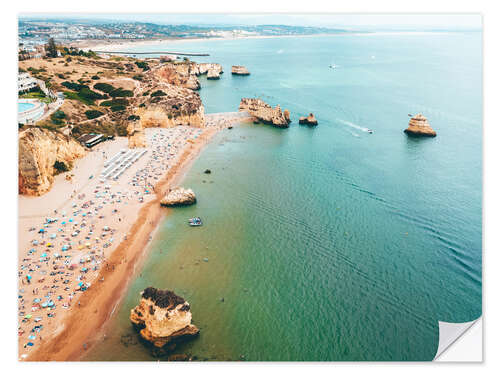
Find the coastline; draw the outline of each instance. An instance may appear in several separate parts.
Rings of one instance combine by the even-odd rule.
[[[85,50],[93,49],[92,50],[106,49],[110,52],[116,51],[120,48],[129,48],[139,46],[153,46],[168,43],[176,44],[190,42],[213,41],[229,41],[234,40],[257,39],[292,38],[299,38],[322,37],[328,36],[332,37],[349,36],[368,36],[391,35],[407,35],[438,34],[459,32],[461,31],[386,31],[382,32],[349,32],[328,34],[324,33],[315,34],[293,35],[255,35],[235,37],[220,37],[202,38],[198,37],[190,38],[171,38],[167,37],[158,39],[130,40],[123,41],[117,40],[109,40],[106,42],[102,40],[85,40],[68,43],[73,46]]]
[[[64,330],[51,338],[36,350],[32,352],[26,361],[76,361],[98,340],[99,333],[105,329],[106,325],[122,298],[136,270],[140,267],[149,248],[151,234],[157,229],[160,222],[170,209],[162,208],[159,203],[168,188],[173,185],[180,183],[203,148],[220,129],[214,128],[208,128],[202,133],[195,143],[182,153],[178,163],[172,168],[154,188],[155,198],[142,206],[126,240],[121,242],[108,259],[108,264],[114,266],[114,270],[109,268],[102,268],[98,275],[98,279],[104,278],[106,282],[96,283],[85,293],[80,296],[79,300],[80,306],[72,309],[64,319]]]
[[[62,311],[47,322],[42,339],[27,353],[21,355],[22,345],[25,335],[20,336],[18,359],[24,361],[78,361],[94,343],[101,338],[107,323],[124,296],[131,280],[140,268],[149,248],[153,234],[157,230],[162,219],[170,212],[171,208],[161,207],[160,201],[169,188],[180,184],[203,149],[218,132],[236,124],[248,121],[252,119],[246,112],[225,112],[205,115],[205,126],[194,141],[188,142],[180,151],[177,159],[170,169],[166,170],[153,187],[153,194],[146,196],[143,204],[130,202],[121,223],[116,223],[120,240],[115,247],[108,248],[103,266],[91,276],[92,286],[82,294],[77,295],[73,304],[68,310]],[[22,216],[24,222],[19,226],[22,233],[37,220],[48,215],[37,212],[26,212],[34,207],[32,199],[40,199],[35,206],[44,211],[54,202],[57,196],[66,196],[64,180],[60,177],[49,192],[40,197],[22,197],[23,211],[29,215]],[[100,152],[91,154],[74,167],[87,177],[88,169],[98,167],[102,162],[99,157]],[[25,248],[30,243],[26,238],[20,237],[19,262]],[[85,176],[84,184],[76,194],[92,187]],[[110,147],[118,148],[123,146],[119,143]],[[112,225],[110,217],[104,224]]]

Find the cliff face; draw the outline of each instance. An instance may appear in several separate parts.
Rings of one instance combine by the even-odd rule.
[[[271,124],[275,126],[285,128],[289,127],[290,120],[289,116],[289,112],[285,110],[286,115],[282,112],[280,106],[278,105],[274,108],[260,99],[250,98],[242,98],[239,107],[239,111],[245,111],[260,121],[267,124]]]
[[[198,70],[195,64],[190,64],[186,63],[182,64],[174,64],[172,63],[163,65],[157,70],[156,74],[167,83],[169,84],[186,88],[193,90],[199,90],[201,87],[197,77]]]
[[[140,329],[140,334],[142,338],[150,343],[156,348],[160,348],[164,350],[170,350],[174,349],[177,343],[193,337],[199,333],[199,329],[195,325],[191,324],[192,316],[190,309],[189,303],[182,298],[171,291],[165,290],[161,290],[151,287],[147,287],[142,293],[142,297],[138,306],[131,310],[130,319],[135,328]]]
[[[159,202],[163,206],[181,206],[190,205],[196,203],[196,196],[192,189],[185,189],[181,187],[177,187],[165,195],[165,197]]]
[[[41,195],[49,190],[53,182],[55,170],[53,166],[56,161],[63,162],[67,165],[71,164],[74,160],[83,157],[87,151],[80,144],[73,139],[60,133],[54,132],[39,128],[29,128],[19,134],[19,158],[18,162],[19,186],[19,193],[30,195]]]
[[[157,93],[156,96],[139,96],[136,105],[137,109],[135,114],[140,116],[142,128],[151,127],[170,127],[178,125],[188,125],[201,128],[205,126],[204,108],[200,96],[193,90],[167,83],[157,72],[150,72],[143,84],[143,91],[152,94]],[[187,64],[182,64],[188,66]]]
[[[417,114],[417,115],[411,118],[409,122],[409,126],[404,132],[410,135],[420,136],[435,137],[436,133],[431,127],[427,120],[427,118],[421,114]]]
[[[146,140],[143,128],[141,122],[138,121],[134,121],[129,123],[127,127],[128,141],[128,148],[141,148],[146,147]]]

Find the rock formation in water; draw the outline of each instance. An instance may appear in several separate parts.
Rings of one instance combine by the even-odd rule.
[[[231,73],[234,75],[250,75],[250,73],[245,66],[244,66],[234,65],[236,66],[232,66]]]
[[[310,113],[309,116],[305,117],[300,117],[299,120],[299,124],[302,124],[316,126],[318,123],[313,113]]]
[[[140,331],[140,336],[156,348],[166,352],[174,349],[178,343],[194,337],[199,334],[199,330],[195,325],[191,324],[192,316],[189,303],[173,292],[168,290],[160,290],[153,287],[147,287],[141,294],[141,299],[139,305],[132,309],[130,315],[130,320],[135,328]]]
[[[421,114],[417,114],[417,115],[411,118],[409,122],[409,127],[403,131],[410,135],[420,136],[435,137],[436,133],[431,127],[427,120],[427,118]]]
[[[177,187],[170,191],[165,196],[159,203],[163,206],[182,206],[191,205],[196,203],[196,196],[192,189],[185,189],[181,187]]]
[[[201,64],[196,64],[196,68],[194,69],[195,73],[197,70],[197,75],[200,75],[207,74],[207,79],[220,79],[220,74],[222,74],[223,70],[221,65],[216,63],[199,63]]]
[[[56,161],[64,163],[68,168],[74,160],[82,157],[86,154],[86,150],[76,141],[72,138],[61,133],[39,128],[29,128],[19,133],[18,176],[19,176],[18,185],[20,194],[35,195],[40,195],[50,190],[56,172],[54,165]]]
[[[131,121],[127,127],[128,143],[128,148],[141,148],[146,147],[146,139],[145,135],[144,130],[140,121]]]
[[[290,120],[289,115],[289,111],[287,116],[282,112],[280,106],[278,105],[274,108],[260,99],[250,98],[242,98],[239,107],[239,111],[243,111],[247,112],[252,116],[258,121],[268,124],[271,124],[277,127],[285,128],[289,127]],[[285,114],[287,111],[285,109]]]

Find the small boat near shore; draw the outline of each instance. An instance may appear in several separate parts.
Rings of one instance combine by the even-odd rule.
[[[190,226],[202,226],[202,221],[200,217],[189,218],[188,222]]]

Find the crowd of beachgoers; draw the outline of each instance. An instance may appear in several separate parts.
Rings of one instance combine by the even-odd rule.
[[[79,307],[79,296],[91,288],[93,283],[107,283],[103,278],[98,279],[99,270],[104,267],[114,269],[114,265],[108,263],[107,258],[121,241],[125,239],[140,205],[153,198],[155,184],[173,167],[182,153],[202,133],[202,129],[185,126],[178,126],[174,128],[162,128],[146,129],[147,144],[146,153],[116,180],[102,178],[101,171],[105,169],[106,162],[120,153],[121,149],[110,152],[112,148],[103,143],[91,151],[87,157],[92,159],[96,173],[85,176],[74,182],[74,189],[61,207],[56,205],[36,218],[20,223],[20,236],[24,239],[20,245],[18,277],[19,281],[18,299],[19,307],[19,356],[24,360],[34,348],[63,328],[63,317],[70,308]],[[35,204],[40,197],[31,198],[30,205]],[[78,175],[78,165],[74,172]],[[20,208],[20,218],[24,214]],[[57,180],[53,189],[57,189]]]

